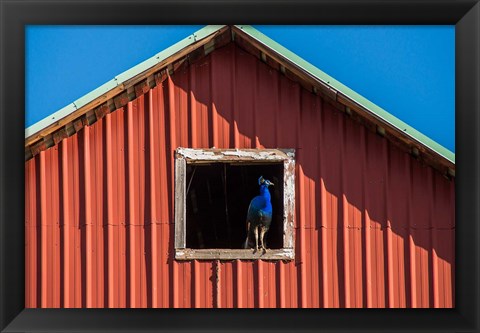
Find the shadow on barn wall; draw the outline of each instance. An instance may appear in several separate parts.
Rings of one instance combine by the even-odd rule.
[[[188,142],[191,147],[244,148],[296,148],[296,245],[300,241],[318,245],[319,268],[328,267],[338,271],[339,287],[344,285],[345,274],[361,274],[364,285],[367,280],[376,281],[375,270],[383,269],[384,276],[388,278],[388,264],[393,272],[404,271],[404,276],[391,277],[403,281],[406,290],[410,290],[411,270],[428,264],[429,282],[433,277],[432,256],[437,256],[446,269],[454,271],[454,181],[448,180],[433,169],[418,162],[383,138],[350,119],[317,96],[307,91],[250,55],[231,44],[171,76],[174,84],[188,95],[188,126],[197,130],[189,132]],[[297,261],[301,256],[302,248],[309,253],[311,248],[297,247]],[[428,294],[432,305],[433,294],[432,289]],[[330,256],[338,256],[336,263]],[[410,303],[408,291],[406,304]],[[344,269],[341,265],[355,268]]]
[[[231,304],[250,307],[281,306],[282,299],[287,306],[343,307],[348,306],[397,307],[434,306],[433,297],[437,297],[439,306],[454,307],[454,246],[454,183],[402,153],[381,137],[368,131],[328,104],[234,45],[230,44],[204,58],[180,69],[151,91],[27,162],[26,217],[28,271],[26,277],[26,307],[139,307],[213,307]],[[173,193],[174,183],[173,152],[178,146],[232,148],[296,148],[296,259],[294,263],[250,261],[221,263],[210,261],[178,262],[174,260]],[[282,279],[291,283],[281,286]],[[262,275],[271,279],[263,282]]]

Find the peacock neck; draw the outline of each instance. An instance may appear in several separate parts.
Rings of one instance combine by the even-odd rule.
[[[271,198],[270,193],[268,189],[268,186],[264,185],[261,185],[260,188],[260,195],[264,197],[265,197],[269,202]]]

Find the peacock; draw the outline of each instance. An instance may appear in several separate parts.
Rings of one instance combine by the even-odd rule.
[[[244,246],[245,249],[253,247],[253,238],[255,241],[255,251],[259,250],[259,237],[260,239],[260,248],[266,253],[265,242],[265,235],[269,230],[272,220],[272,209],[270,193],[268,187],[275,184],[261,176],[258,178],[258,183],[260,187],[260,194],[251,200],[248,210],[246,223],[247,225],[247,237]]]

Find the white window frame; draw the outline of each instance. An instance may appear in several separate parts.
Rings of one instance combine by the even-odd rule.
[[[295,256],[294,245],[295,192],[295,149],[195,149],[178,147],[175,153],[175,209],[174,213],[175,231],[175,260],[191,260],[195,259],[206,260],[262,259],[269,260],[293,260]],[[270,162],[276,162],[283,161],[284,168],[283,187],[284,191],[283,230],[283,247],[279,249],[267,249],[265,253],[251,249],[196,249],[186,248],[186,164],[196,164],[216,162],[231,163],[235,162],[262,163]]]

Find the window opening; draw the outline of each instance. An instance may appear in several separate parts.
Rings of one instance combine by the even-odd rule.
[[[294,187],[294,150],[264,149],[227,150],[178,148],[176,154],[175,197],[175,257],[180,260],[193,259],[293,259]],[[259,177],[271,181],[274,185],[269,187],[272,209],[272,220],[268,232],[264,235],[266,251],[255,249],[255,238],[248,249],[243,248],[247,237],[247,213],[251,200],[260,194]]]
[[[283,163],[262,163],[247,165],[242,164],[218,163],[195,165],[187,165],[187,171],[186,178],[188,182],[186,204],[186,247],[194,249],[217,248],[243,249],[247,233],[246,221],[248,208],[251,200],[260,194],[259,177],[262,176],[275,184],[268,189],[271,195],[272,213],[272,221],[269,229],[265,236],[267,248],[278,249],[283,248]]]

